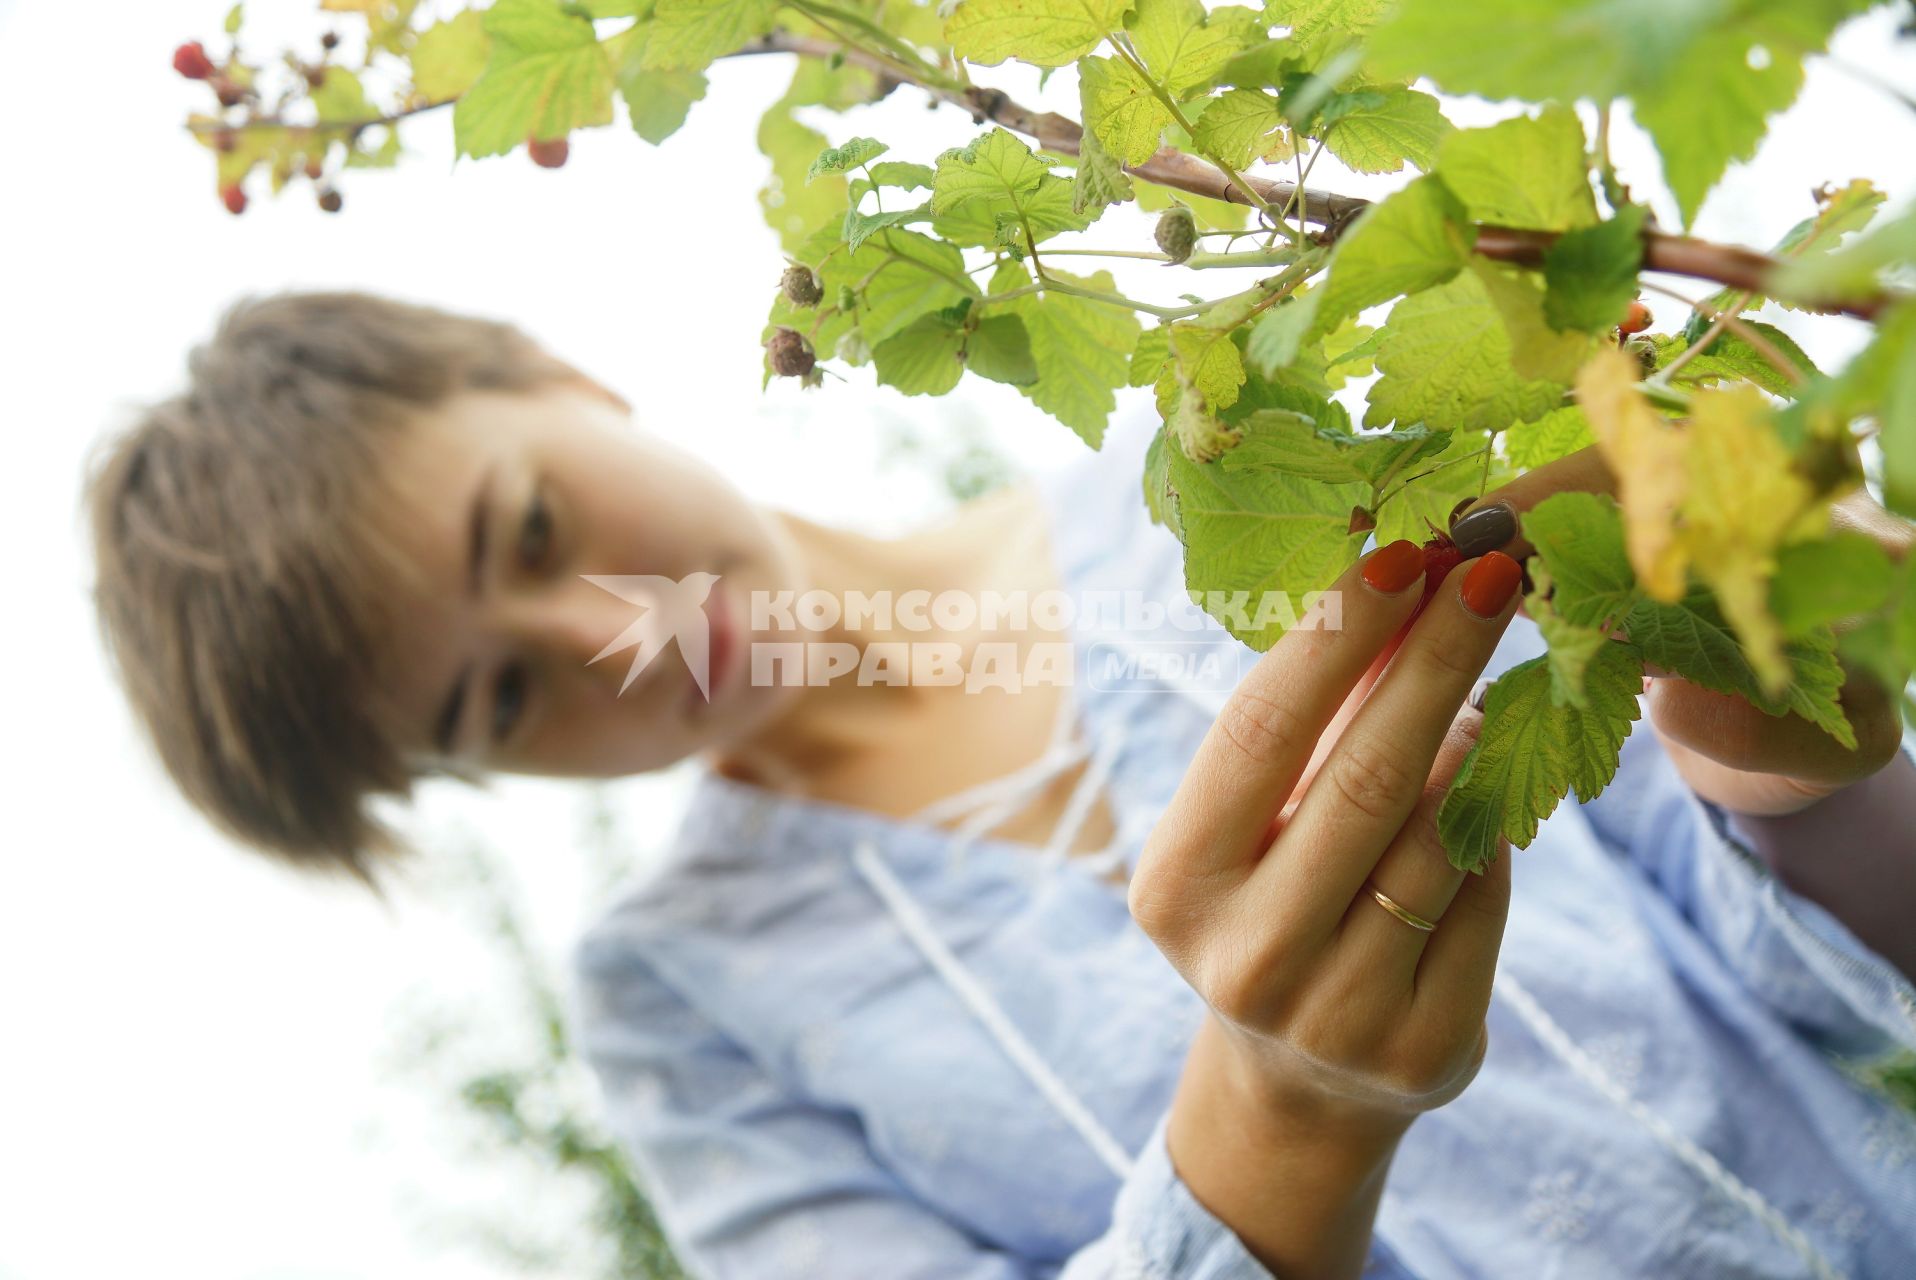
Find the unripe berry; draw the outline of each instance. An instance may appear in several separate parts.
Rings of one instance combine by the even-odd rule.
[[[815,355],[803,336],[793,329],[782,327],[775,331],[765,345],[770,366],[777,375],[787,377],[802,377],[811,372],[816,362]]]
[[[569,153],[569,144],[567,138],[561,137],[549,140],[529,139],[527,143],[528,154],[536,165],[550,169],[557,169],[566,163]]]
[[[343,197],[337,190],[329,187],[321,191],[317,198],[318,208],[327,213],[339,213],[343,205]]]
[[[795,306],[808,308],[816,305],[822,297],[822,288],[810,269],[800,264],[793,264],[786,269],[781,277],[780,288],[785,298]]]
[[[1626,340],[1623,345],[1623,350],[1637,360],[1640,371],[1638,375],[1639,379],[1646,377],[1655,372],[1658,364],[1658,352],[1655,344],[1648,339],[1641,337],[1633,337]]]
[[[215,69],[202,44],[196,40],[179,45],[173,55],[172,65],[178,74],[191,80],[207,80],[214,74]]]
[[[1434,597],[1449,573],[1461,563],[1464,557],[1456,545],[1447,535],[1438,534],[1423,544],[1425,575],[1421,600],[1412,616],[1414,617],[1424,609]]]
[[[1175,205],[1161,213],[1155,229],[1155,240],[1160,249],[1174,263],[1182,263],[1189,258],[1195,246],[1197,237],[1194,216],[1188,207]]]
[[[1649,308],[1639,300],[1633,300],[1630,304],[1626,317],[1619,326],[1619,332],[1626,336],[1638,334],[1648,329],[1653,322],[1653,314]]]
[[[234,215],[242,214],[247,207],[248,199],[241,185],[235,182],[223,186],[220,191],[221,200],[228,211]]]

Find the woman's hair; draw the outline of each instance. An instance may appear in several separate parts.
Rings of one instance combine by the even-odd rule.
[[[406,565],[374,528],[370,513],[394,510],[395,496],[381,472],[382,444],[413,416],[466,389],[522,390],[585,377],[511,325],[358,292],[337,291],[244,296],[227,307],[212,337],[189,352],[187,389],[143,409],[130,425],[97,446],[84,484],[97,569],[94,595],[104,646],[142,727],[178,788],[214,824],[241,841],[305,869],[345,873],[378,890],[372,868],[404,852],[403,842],[368,810],[375,794],[410,797],[414,778],[375,714],[376,678],[389,619],[389,593],[405,579]]]

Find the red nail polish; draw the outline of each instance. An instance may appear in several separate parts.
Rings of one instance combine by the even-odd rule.
[[[1500,613],[1521,585],[1523,570],[1516,560],[1502,552],[1490,551],[1481,557],[1467,573],[1460,587],[1461,598],[1467,609],[1481,618],[1492,618]]]
[[[1369,557],[1362,570],[1363,579],[1372,588],[1385,594],[1396,594],[1411,585],[1423,572],[1423,553],[1416,544],[1407,539],[1402,539],[1380,548]]]

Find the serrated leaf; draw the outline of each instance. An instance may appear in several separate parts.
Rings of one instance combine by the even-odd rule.
[[[827,297],[835,296],[841,287],[854,290],[860,332],[868,346],[877,346],[921,317],[979,296],[978,290],[963,274],[963,257],[956,247],[913,232],[890,229],[882,231],[857,251],[843,249],[814,261],[803,253],[799,257],[818,272]]]
[[[1192,323],[1179,323],[1172,326],[1170,336],[1171,352],[1186,377],[1196,388],[1209,410],[1216,412],[1229,408],[1237,399],[1245,374],[1240,354],[1227,329],[1208,328]]]
[[[381,114],[370,106],[359,77],[347,68],[336,65],[326,66],[320,87],[312,90],[310,96],[321,122],[359,121],[374,118]]]
[[[1136,9],[1125,17],[1125,28],[1146,66],[1171,96],[1180,100],[1208,85],[1231,57],[1265,32],[1258,11],[1232,5],[1207,12],[1200,0],[1137,0]]]
[[[1797,637],[1817,628],[1876,611],[1888,600],[1896,584],[1897,570],[1877,540],[1857,532],[1835,532],[1826,540],[1803,542],[1783,547],[1777,552],[1775,573],[1770,584],[1769,608],[1786,636]]]
[[[1599,630],[1620,622],[1640,597],[1625,549],[1621,519],[1616,502],[1606,496],[1577,492],[1553,494],[1520,516],[1523,536],[1531,545],[1554,590],[1553,605],[1565,623]]]
[[[1303,413],[1284,409],[1257,410],[1234,423],[1242,430],[1242,438],[1220,461],[1227,470],[1260,469],[1280,471],[1300,478],[1336,484],[1360,484],[1376,492],[1409,472],[1415,463],[1442,452],[1450,443],[1450,433],[1415,427],[1389,433],[1358,435],[1321,426]]]
[[[1814,192],[1818,212],[1794,225],[1770,251],[1773,257],[1811,261],[1834,251],[1850,234],[1866,227],[1887,197],[1867,179],[1857,179],[1841,187],[1823,187]],[[1725,289],[1709,297],[1686,325],[1684,335],[1689,342],[1698,339],[1711,322],[1703,309],[1713,313],[1741,302],[1740,310],[1748,311],[1762,307],[1768,299],[1762,294],[1744,295],[1741,291]],[[1777,299],[1778,305],[1791,310],[1799,309],[1795,302]]]
[[[1326,149],[1353,172],[1372,174],[1400,172],[1406,161],[1423,171],[1431,170],[1442,139],[1452,130],[1435,97],[1409,88],[1393,88],[1382,93],[1374,104],[1354,108],[1339,116],[1322,135]]]
[[[1293,38],[1302,40],[1332,32],[1352,36],[1366,36],[1387,7],[1387,0],[1267,0],[1265,11],[1266,19],[1273,24],[1289,27]]]
[[[1563,387],[1551,379],[1523,379],[1512,366],[1511,342],[1502,317],[1477,272],[1464,272],[1449,282],[1398,302],[1384,328],[1375,363],[1381,375],[1369,390],[1365,421],[1368,426],[1423,423],[1440,428],[1499,431],[1513,422],[1538,418],[1558,404]]]
[[[1127,382],[1132,387],[1149,386],[1156,382],[1163,367],[1170,355],[1170,325],[1159,325],[1140,332],[1129,362]]]
[[[1247,341],[1245,354],[1251,365],[1266,377],[1274,376],[1277,370],[1287,367],[1295,361],[1304,342],[1314,327],[1317,311],[1322,294],[1320,290],[1309,289],[1299,291],[1269,310],[1252,325]]]
[[[1021,318],[1015,315],[993,315],[980,320],[968,337],[965,352],[966,367],[977,376],[1017,386],[1028,386],[1038,381],[1039,373],[1027,330]]]
[[[1141,164],[1157,151],[1163,130],[1172,123],[1172,116],[1130,64],[1116,58],[1086,57],[1078,61],[1084,127],[1095,135],[1108,153],[1128,165]]]
[[[1462,499],[1475,498],[1507,481],[1512,476],[1490,449],[1490,435],[1480,431],[1452,432],[1450,444],[1438,454],[1421,459],[1405,479],[1397,482],[1375,514],[1378,522],[1375,535],[1380,545],[1403,537],[1420,543],[1429,539],[1433,530],[1447,529],[1449,514]]]
[[[530,138],[560,138],[572,129],[607,124],[612,118],[613,68],[589,21],[564,12],[546,0],[501,0],[484,14],[483,24],[492,44],[485,71],[459,99],[453,111],[457,153],[473,157],[505,154]]]
[[[1095,449],[1101,445],[1106,424],[1116,404],[1116,388],[1127,384],[1128,355],[1137,343],[1140,327],[1132,312],[1087,299],[1049,291],[1021,296],[993,309],[1011,312],[1023,320],[1039,377],[1019,391],[1074,431]],[[991,278],[991,293],[1004,293],[1032,282],[1028,273],[1018,263],[1001,263]],[[1049,267],[1046,274],[1065,283],[1108,292],[1116,287],[1110,273],[1101,271],[1082,278]]]
[[[1174,446],[1164,448],[1177,521],[1185,543],[1185,583],[1208,609],[1231,591],[1247,593],[1244,618],[1214,612],[1232,633],[1254,649],[1267,650],[1286,629],[1283,613],[1302,618],[1306,610],[1305,594],[1326,589],[1355,557],[1362,538],[1347,532],[1351,508],[1368,496],[1362,485],[1324,485],[1269,471],[1228,471],[1213,463],[1195,463]],[[1257,621],[1261,605],[1277,616]]]
[[[854,137],[842,145],[824,149],[813,162],[807,174],[807,182],[812,181],[825,174],[840,174],[864,164],[889,150],[887,145],[872,138]]]
[[[1081,230],[1095,218],[1073,211],[1073,184],[1049,172],[1051,159],[1037,154],[1008,131],[996,127],[962,149],[950,149],[938,158],[930,203],[936,233],[955,244],[992,246],[1005,242],[999,230],[1008,220],[1037,243],[1065,231]]]
[[[1551,701],[1558,705],[1588,710],[1590,705],[1586,683],[1588,670],[1604,645],[1611,643],[1602,630],[1570,622],[1557,611],[1548,594],[1548,574],[1537,570],[1538,590],[1525,597],[1525,606],[1547,646],[1546,658],[1550,675]]]
[[[1790,377],[1739,333],[1725,331],[1668,378],[1672,385],[1687,386],[1707,385],[1724,381],[1749,381],[1776,395],[1787,397],[1797,395],[1801,379],[1816,377],[1820,372],[1791,336],[1776,327],[1760,321],[1744,320],[1742,324],[1761,335],[1786,363],[1797,371],[1799,378]],[[1680,338],[1653,334],[1659,369],[1671,363],[1688,345]]]
[[[1615,775],[1623,743],[1640,714],[1641,660],[1633,645],[1607,642],[1593,655],[1583,673],[1585,708],[1560,704],[1552,699],[1552,678],[1547,658],[1533,658],[1506,671],[1486,692],[1482,732],[1453,781],[1438,814],[1439,833],[1452,865],[1467,871],[1480,871],[1498,856],[1501,839],[1523,849],[1534,839],[1538,825],[1572,789],[1584,802],[1596,797]]]
[[[1490,300],[1499,312],[1509,345],[1510,365],[1518,377],[1527,380],[1544,380],[1566,390],[1601,339],[1581,330],[1559,331],[1551,326],[1545,315],[1546,295],[1542,275],[1516,265],[1477,258],[1471,264],[1472,271],[1483,281]]]
[[[838,175],[825,175],[808,182],[809,166],[829,140],[797,119],[794,113],[805,106],[820,105],[839,111],[857,103],[873,100],[881,92],[872,72],[851,62],[834,66],[829,60],[803,58],[796,60],[788,90],[761,116],[756,139],[760,151],[771,160],[771,175],[759,194],[760,205],[787,253],[796,253],[825,219],[832,219],[834,236],[849,202],[849,184]]]
[[[964,370],[961,354],[964,338],[963,327],[940,314],[922,316],[872,348],[872,360],[879,384],[891,386],[908,395],[942,395],[956,387]]]
[[[843,233],[848,246],[854,251],[861,247],[871,236],[888,227],[902,226],[909,223],[930,220],[929,206],[919,206],[911,209],[886,211],[867,214],[854,209],[848,209]]]
[[[1210,103],[1194,126],[1193,140],[1199,150],[1236,168],[1243,168],[1254,158],[1264,155],[1282,124],[1276,97],[1259,90],[1233,89]]]
[[[1618,326],[1636,295],[1644,251],[1642,236],[1644,209],[1631,204],[1603,223],[1570,231],[1558,239],[1544,254],[1544,273],[1547,289],[1543,313],[1554,329],[1605,332]]]
[[[681,128],[693,104],[704,97],[708,83],[701,72],[685,70],[646,70],[643,65],[644,50],[652,27],[642,22],[606,41],[604,46],[615,64],[619,94],[626,103],[633,130],[645,141],[656,147]]]
[[[652,17],[652,33],[643,64],[648,68],[702,70],[717,58],[732,53],[771,30],[781,0],[658,0]]]
[[[1345,318],[1404,293],[1425,289],[1450,279],[1469,262],[1475,231],[1466,221],[1463,208],[1440,179],[1428,176],[1415,179],[1401,190],[1368,208],[1338,239],[1321,292],[1313,332],[1327,332]]]
[[[1577,406],[1562,406],[1535,420],[1511,424],[1502,435],[1506,456],[1513,466],[1527,471],[1596,443],[1583,412]]]
[[[1176,190],[1145,180],[1135,182],[1135,198],[1138,209],[1145,212],[1159,212],[1176,204],[1190,209],[1195,216],[1201,231],[1239,231],[1247,225],[1251,211],[1248,205],[1217,200]]]
[[[1107,34],[1119,30],[1133,0],[964,0],[945,23],[945,36],[958,56],[982,65],[996,65],[1011,57],[1041,67],[1062,67],[1079,59],[1096,47]]]
[[[1073,179],[1072,210],[1075,214],[1096,216],[1096,210],[1131,199],[1133,195],[1133,184],[1117,160],[1106,151],[1094,132],[1083,132]]]
[[[1169,441],[1167,428],[1161,425],[1147,446],[1142,483],[1144,502],[1153,522],[1169,528],[1182,541],[1183,535],[1176,519],[1175,501],[1169,485],[1170,455],[1176,451]]]
[[[1487,127],[1450,132],[1439,145],[1435,171],[1476,221],[1516,227],[1563,231],[1596,222],[1595,200],[1588,176],[1583,128],[1571,108],[1551,104],[1535,117],[1520,116]]]
[[[1687,486],[1682,439],[1653,409],[1637,387],[1639,368],[1632,358],[1614,349],[1601,350],[1579,374],[1575,392],[1609,468],[1616,476],[1629,559],[1643,588],[1655,599],[1674,602],[1683,592],[1685,555],[1676,538],[1674,520]]]
[[[869,166],[867,171],[872,182],[879,186],[886,186],[909,190],[919,189],[930,190],[934,180],[934,170],[929,166],[915,163],[896,161],[883,161]]]
[[[459,97],[477,80],[485,68],[490,50],[490,39],[485,32],[483,11],[467,10],[450,19],[435,23],[419,34],[410,57],[414,88],[431,101],[445,101]]]

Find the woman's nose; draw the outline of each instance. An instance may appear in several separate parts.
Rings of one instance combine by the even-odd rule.
[[[599,658],[609,645],[622,637],[642,615],[642,609],[578,577],[568,583],[519,603],[515,629],[525,643],[544,656],[559,670],[573,670],[598,679],[617,693],[636,650],[631,644]]]

